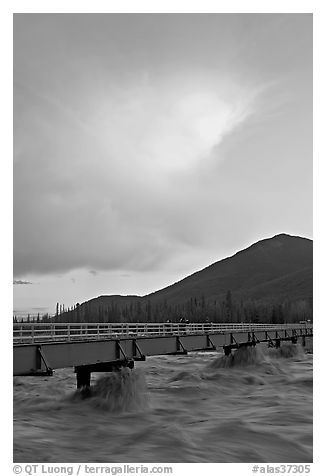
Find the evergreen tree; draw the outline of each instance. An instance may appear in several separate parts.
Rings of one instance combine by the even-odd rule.
[[[233,318],[233,312],[232,297],[231,292],[232,291],[228,290],[226,296],[226,314],[227,322],[232,322]]]

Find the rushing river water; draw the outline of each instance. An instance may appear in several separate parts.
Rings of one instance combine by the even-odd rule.
[[[127,369],[106,374],[92,374],[91,396],[85,399],[76,388],[76,379],[73,369],[57,370],[53,377],[14,377],[14,462],[91,462],[95,463],[132,462],[209,462],[213,463],[248,462],[277,462],[308,463],[312,461],[312,354],[306,353],[300,345],[285,344],[279,349],[271,349],[260,343],[254,348],[240,349],[233,357],[211,352],[201,352],[178,356],[160,356],[148,358],[146,362],[137,362],[134,370]]]

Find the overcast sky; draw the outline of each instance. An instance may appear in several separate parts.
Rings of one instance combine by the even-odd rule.
[[[46,310],[54,313],[56,301],[68,306],[102,294],[146,294],[171,283],[256,241],[282,232],[312,238],[312,15],[308,14],[36,14],[14,14],[14,280],[14,309],[34,312]]]

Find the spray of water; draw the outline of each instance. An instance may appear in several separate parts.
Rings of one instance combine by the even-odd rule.
[[[235,367],[240,367],[257,366],[267,362],[266,356],[263,351],[258,345],[254,347],[242,347],[227,356],[224,355],[215,359],[210,363],[208,364],[208,368],[215,369]]]
[[[268,348],[268,355],[273,358],[294,358],[298,357],[300,358],[304,358],[305,353],[303,348],[300,344],[284,343],[278,348]]]
[[[140,411],[146,409],[148,403],[147,386],[144,373],[138,370],[131,370],[128,368],[122,368],[121,370],[108,373],[98,378],[95,383],[88,390],[82,389],[76,391],[73,396],[74,401],[86,400],[91,406],[103,409],[110,412],[115,413],[134,411]]]

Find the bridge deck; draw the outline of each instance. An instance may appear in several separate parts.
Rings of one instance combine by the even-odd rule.
[[[266,324],[178,324],[170,323],[148,324],[144,323],[130,324],[114,324],[102,323],[96,324],[85,323],[81,324],[14,324],[14,360],[13,369],[14,375],[25,375],[46,372],[49,368],[54,369],[68,367],[92,366],[94,372],[98,368],[104,370],[103,364],[109,364],[113,362],[133,360],[144,360],[145,356],[182,353],[189,351],[237,348],[242,345],[254,345],[260,342],[269,342],[285,340],[295,340],[299,337],[312,336],[313,330],[311,325],[297,324],[272,325]]]
[[[84,341],[93,340],[114,339],[128,337],[154,337],[170,335],[197,334],[209,333],[242,332],[246,332],[262,330],[273,330],[298,329],[308,327],[304,324],[263,324],[241,323],[130,323],[45,323],[22,323],[13,325],[13,344],[26,344],[47,342],[52,341],[56,342],[81,340]]]

